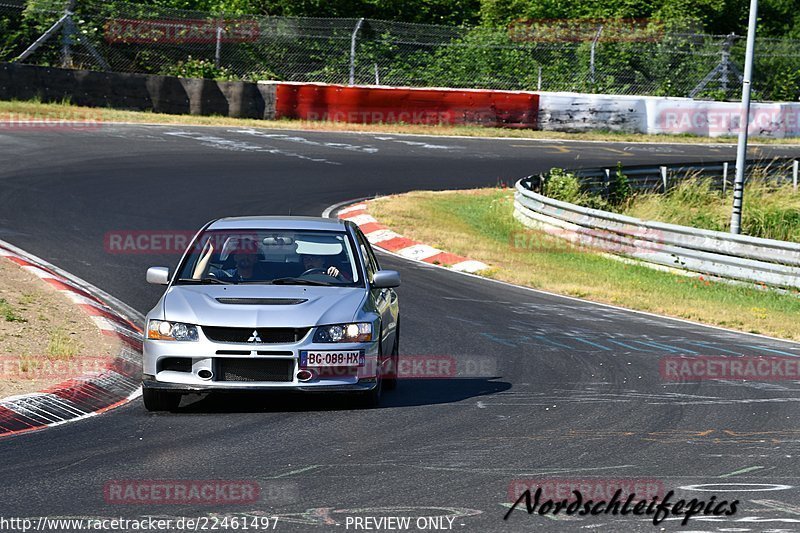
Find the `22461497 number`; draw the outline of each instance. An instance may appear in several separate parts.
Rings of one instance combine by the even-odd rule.
[[[180,530],[186,529],[198,531],[235,530],[245,531],[250,530],[254,531],[275,529],[278,522],[278,516],[262,516],[258,517],[246,516],[225,516],[221,517],[214,516],[210,517],[188,518],[179,519],[177,526],[181,526],[180,520],[184,520],[184,527],[179,527]]]

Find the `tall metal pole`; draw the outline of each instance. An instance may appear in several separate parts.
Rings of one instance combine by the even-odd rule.
[[[215,59],[215,68],[220,68],[221,58],[221,43],[223,30],[218,21],[218,25],[216,29],[216,36]]]
[[[351,37],[350,62],[349,85],[355,85],[355,66],[356,48],[357,36],[360,29],[363,23],[364,18],[360,18],[357,22]]]
[[[590,53],[590,82],[592,86],[592,89],[594,89],[595,79],[595,56],[596,46],[599,39],[603,30],[603,25],[600,25],[595,35],[591,44]]]
[[[68,15],[62,26],[62,68],[73,68],[72,51],[71,47],[74,34],[75,36],[76,30],[71,17],[72,11],[74,7],[75,0],[70,0],[65,9],[65,15]]]
[[[740,110],[739,132],[733,198],[733,205],[731,217],[730,232],[738,235],[741,231],[743,195],[749,120],[751,86],[758,5],[758,0],[750,0],[750,7],[745,64],[742,89],[742,98]]]

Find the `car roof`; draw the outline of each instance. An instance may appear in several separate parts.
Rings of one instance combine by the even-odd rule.
[[[340,231],[346,230],[343,220],[329,218],[297,216],[243,216],[241,217],[228,217],[219,219],[213,222],[208,226],[207,230],[259,230],[263,229],[270,230],[274,229],[287,230]]]

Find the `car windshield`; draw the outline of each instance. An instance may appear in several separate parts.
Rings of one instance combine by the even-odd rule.
[[[336,232],[285,230],[242,230],[237,232],[213,230],[204,232],[196,241],[180,266],[177,284],[245,284],[363,286],[350,240],[345,232]]]

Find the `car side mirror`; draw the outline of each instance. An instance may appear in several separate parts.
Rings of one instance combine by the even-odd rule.
[[[148,283],[158,285],[169,285],[169,267],[149,267],[146,274],[146,279]]]
[[[389,270],[380,270],[382,271],[375,272],[373,276],[372,286],[375,288],[391,288],[398,287],[401,282],[399,273],[397,271]]]

